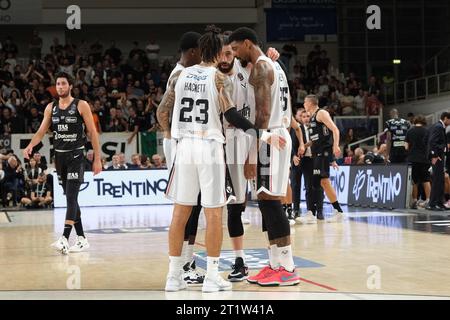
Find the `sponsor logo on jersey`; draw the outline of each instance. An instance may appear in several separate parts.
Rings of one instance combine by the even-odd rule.
[[[68,130],[68,125],[66,124],[60,124],[56,127],[58,127],[58,131],[61,132],[69,131]]]
[[[244,81],[244,77],[242,73],[238,73],[237,75],[239,80],[242,81]]]
[[[75,180],[79,178],[79,176],[77,172],[73,173],[68,173],[67,175],[67,179],[70,180]]]
[[[68,111],[69,115],[74,115],[76,113],[75,108],[75,106],[73,107]]]
[[[65,120],[66,123],[77,123],[77,117],[66,117]]]
[[[74,134],[60,134],[56,132],[54,132],[54,136],[53,134],[54,140],[61,140],[61,139],[65,141],[66,142],[73,142],[77,140],[78,135],[76,133]]]
[[[59,117],[52,117],[52,122],[55,124],[59,123],[60,121]]]

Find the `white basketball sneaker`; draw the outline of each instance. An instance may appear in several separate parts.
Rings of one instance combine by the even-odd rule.
[[[308,211],[306,214],[296,218],[295,221],[301,224],[317,224],[317,220],[316,216],[313,215],[312,211]]]
[[[340,212],[338,212],[335,208],[333,211],[333,215],[325,220],[327,221],[325,222],[331,223],[338,222],[342,222],[344,219],[344,214]]]
[[[90,247],[90,246],[86,238],[81,236],[78,236],[76,241],[74,245],[69,248],[69,252],[73,253],[77,252],[81,252]]]
[[[179,275],[168,275],[167,278],[165,287],[165,291],[170,292],[175,292],[186,289],[187,287],[186,283],[183,279],[183,273],[181,272],[180,271]]]
[[[249,224],[252,222],[250,220],[242,216],[242,218],[241,219],[243,224]]]
[[[232,283],[223,279],[220,275],[218,275],[214,278],[208,278],[208,276],[206,276],[203,284],[202,291],[206,293],[222,291],[231,291],[232,289]]]
[[[51,244],[51,248],[52,247],[62,254],[67,255],[69,251],[69,245],[67,239],[63,236],[61,236],[57,241]]]

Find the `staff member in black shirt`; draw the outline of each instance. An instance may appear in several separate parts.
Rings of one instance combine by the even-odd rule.
[[[412,173],[413,187],[412,196],[413,202],[411,208],[416,210],[419,203],[418,202],[418,186],[422,184],[425,192],[426,201],[420,205],[425,207],[429,204],[431,185],[430,183],[431,179],[429,170],[430,166],[430,162],[427,156],[426,138],[428,130],[424,127],[427,125],[426,120],[423,116],[419,115],[414,120],[414,126],[407,132],[406,139],[406,143],[405,147],[408,152],[409,150],[408,160],[412,165]]]
[[[446,210],[443,204],[444,196],[445,177],[444,168],[444,158],[447,146],[446,135],[446,127],[450,125],[450,112],[443,112],[440,118],[440,121],[432,126],[429,131],[427,142],[427,153],[432,165],[432,175],[433,173],[431,192],[429,205],[426,210],[441,211]]]

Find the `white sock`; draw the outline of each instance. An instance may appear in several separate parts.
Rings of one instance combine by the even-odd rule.
[[[207,260],[207,272],[206,277],[210,278],[214,278],[217,277],[218,273],[219,263],[219,258],[221,257],[209,257],[208,255]]]
[[[292,254],[292,250],[291,245],[283,247],[278,247],[279,256],[279,260],[280,266],[281,266],[285,269],[290,272],[294,272],[295,267]]]
[[[245,257],[244,250],[235,250],[235,254],[236,258],[240,257],[241,258],[244,260],[245,263]]]
[[[184,262],[184,257],[182,256],[169,256],[169,275],[177,276],[181,273],[183,269],[182,269]]]
[[[276,269],[279,267],[280,259],[279,255],[279,251],[276,244],[270,246],[270,252],[269,257],[270,265],[272,269]]]
[[[194,255],[194,245],[188,244],[186,248],[185,255],[185,263],[191,263],[193,259]]]

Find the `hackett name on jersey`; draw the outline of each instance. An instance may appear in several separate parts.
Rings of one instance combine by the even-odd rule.
[[[187,91],[196,92],[198,93],[207,91],[206,90],[206,84],[200,84],[187,82],[186,84],[185,82],[184,90]]]

